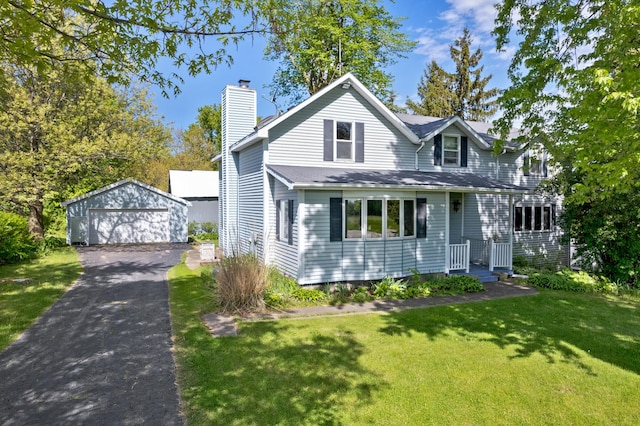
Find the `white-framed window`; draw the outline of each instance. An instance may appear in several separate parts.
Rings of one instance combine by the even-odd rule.
[[[292,234],[292,221],[291,212],[293,208],[293,200],[278,200],[276,203],[276,240],[286,242],[290,244],[292,243],[291,232]]]
[[[361,239],[363,234],[362,231],[362,218],[363,212],[362,203],[362,199],[345,199],[344,206],[344,222],[345,230],[344,235],[345,239]]]
[[[354,122],[340,121],[335,121],[335,136],[334,140],[335,146],[334,151],[336,160],[354,160],[355,133]]]
[[[556,209],[554,204],[534,204],[532,205],[518,205],[514,206],[514,231],[519,232],[544,231],[551,231],[555,228],[556,214]]]
[[[344,199],[344,236],[345,240],[354,239],[379,240],[384,239],[409,238],[415,237],[416,222],[415,199],[357,198],[357,199]]]
[[[547,177],[546,164],[546,160],[544,152],[540,152],[534,149],[528,149],[525,154],[523,164],[524,172],[525,176]]]
[[[442,151],[443,159],[442,164],[446,166],[460,166],[460,137],[456,135],[443,135]]]

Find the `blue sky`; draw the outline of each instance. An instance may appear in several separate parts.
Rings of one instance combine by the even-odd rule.
[[[512,51],[496,53],[494,41],[490,34],[496,14],[493,4],[497,0],[398,0],[394,3],[385,0],[385,6],[393,16],[406,18],[403,22],[403,31],[413,40],[418,42],[417,47],[405,58],[399,59],[397,64],[388,69],[394,79],[393,87],[398,96],[396,103],[402,106],[407,98],[416,99],[417,88],[426,65],[433,59],[448,70],[453,72],[453,66],[449,56],[449,45],[460,36],[465,25],[470,28],[474,40],[472,48],[480,47],[483,52],[484,75],[493,74],[489,87],[505,88],[508,83],[506,72]],[[229,52],[234,56],[234,63],[231,67],[221,66],[210,74],[203,74],[196,77],[187,77],[185,69],[179,72],[186,81],[181,87],[182,93],[175,97],[163,98],[157,88],[152,87],[155,103],[165,122],[177,128],[185,128],[195,121],[198,107],[208,104],[220,103],[220,95],[226,84],[236,84],[239,79],[251,80],[251,84],[258,92],[258,115],[264,117],[274,113],[276,108],[262,97],[269,98],[268,86],[277,67],[276,63],[269,62],[263,59],[264,41],[260,36],[244,41],[236,47],[230,47]],[[162,71],[175,71],[169,67]]]

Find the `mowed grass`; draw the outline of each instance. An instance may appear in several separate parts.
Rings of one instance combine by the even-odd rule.
[[[58,299],[78,278],[82,272],[82,268],[78,260],[78,254],[73,248],[67,247],[55,251],[42,258],[18,265],[0,265],[0,351],[6,348]],[[10,278],[27,278],[32,280],[27,283],[1,281]]]
[[[391,313],[253,323],[241,322],[239,337],[211,338],[200,317],[214,308],[209,286],[203,285],[198,271],[194,272],[181,265],[170,271],[171,305],[183,409],[190,424],[260,425],[265,424],[367,424],[390,425],[423,424],[474,424],[640,425],[640,300],[615,298],[542,290],[541,295]]]

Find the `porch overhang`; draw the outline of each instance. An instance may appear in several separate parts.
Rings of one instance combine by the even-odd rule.
[[[531,192],[530,189],[507,183],[481,175],[470,173],[432,172],[409,170],[352,169],[342,168],[314,167],[275,165],[266,165],[267,172],[291,190],[300,189],[339,190],[368,189],[410,190],[434,192],[456,192],[498,194],[522,194]]]

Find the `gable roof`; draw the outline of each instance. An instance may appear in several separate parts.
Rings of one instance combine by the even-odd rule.
[[[176,196],[186,198],[203,198],[218,197],[219,193],[219,172],[208,170],[169,170],[169,192]]]
[[[440,133],[451,125],[456,124],[464,131],[472,136],[479,142],[481,147],[488,149],[492,148],[495,140],[499,139],[499,137],[491,133],[492,123],[473,121],[467,121],[455,116],[445,118],[398,113],[398,117],[413,131],[423,140],[427,140]],[[511,142],[511,140],[519,136],[520,132],[516,129],[511,129],[507,141],[506,148],[511,149],[515,149],[519,147],[518,143]]]
[[[362,97],[414,144],[420,144],[420,138],[394,113],[390,110],[372,93],[351,73],[347,73],[304,101],[278,116],[270,117],[262,121],[259,125],[255,127],[255,131],[245,137],[231,146],[229,150],[236,152],[258,141],[268,137],[268,131],[322,97],[331,91],[339,87],[345,90],[354,90],[359,93]]]
[[[191,206],[190,202],[179,197],[173,195],[151,186],[143,183],[131,178],[127,178],[122,180],[79,196],[61,203],[61,206],[65,207],[69,205],[92,197],[127,184],[132,184],[153,192],[187,206]]]
[[[360,189],[373,187],[377,189],[383,188],[396,189],[446,190],[460,192],[495,193],[528,193],[529,189],[472,173],[430,172],[411,170],[350,169],[338,168],[314,167],[271,165],[266,165],[267,172],[291,189]]]

